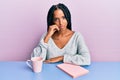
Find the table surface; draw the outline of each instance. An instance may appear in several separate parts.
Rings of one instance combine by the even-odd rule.
[[[55,66],[61,63],[47,64],[44,63],[43,65],[43,69],[42,72],[38,73],[34,73],[26,64],[23,60],[23,63],[22,61],[20,62],[0,62],[0,80],[120,80],[120,62],[91,62],[93,63],[89,66],[85,66],[83,67],[89,70],[89,73],[83,76],[81,76],[77,78],[75,78],[75,79],[70,76],[62,71]]]

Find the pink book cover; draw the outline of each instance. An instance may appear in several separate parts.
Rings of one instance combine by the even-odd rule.
[[[57,67],[65,72],[74,78],[76,78],[83,75],[87,74],[87,73],[90,71],[80,66],[67,63],[63,63],[58,65],[57,66]]]

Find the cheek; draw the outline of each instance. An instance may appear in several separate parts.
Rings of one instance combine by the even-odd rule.
[[[59,23],[55,22],[57,23],[53,23],[58,26],[59,26]]]
[[[66,19],[64,23],[67,27],[67,25],[68,23]]]

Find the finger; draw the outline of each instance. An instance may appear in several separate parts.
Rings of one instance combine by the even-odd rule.
[[[45,60],[44,63],[51,63],[47,60]]]
[[[59,27],[56,25],[55,24],[55,28],[58,32],[59,31]]]
[[[59,30],[58,26],[54,26],[54,31],[59,31]]]

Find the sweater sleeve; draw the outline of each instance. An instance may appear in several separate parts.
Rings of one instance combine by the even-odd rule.
[[[74,54],[70,54],[68,53],[64,55],[64,60],[63,61],[67,63],[72,63],[78,65],[90,65],[91,61],[90,60],[90,56],[89,51],[82,36],[83,35],[79,34],[76,40],[78,41],[76,41],[77,43],[76,42],[77,49],[77,53],[73,55]]]
[[[47,50],[48,44],[46,43],[44,43],[44,38],[46,34],[43,34],[38,45],[36,45],[38,46],[34,48],[32,54],[31,53],[31,58],[34,57],[38,57],[39,56],[43,58],[44,61],[46,58]]]

